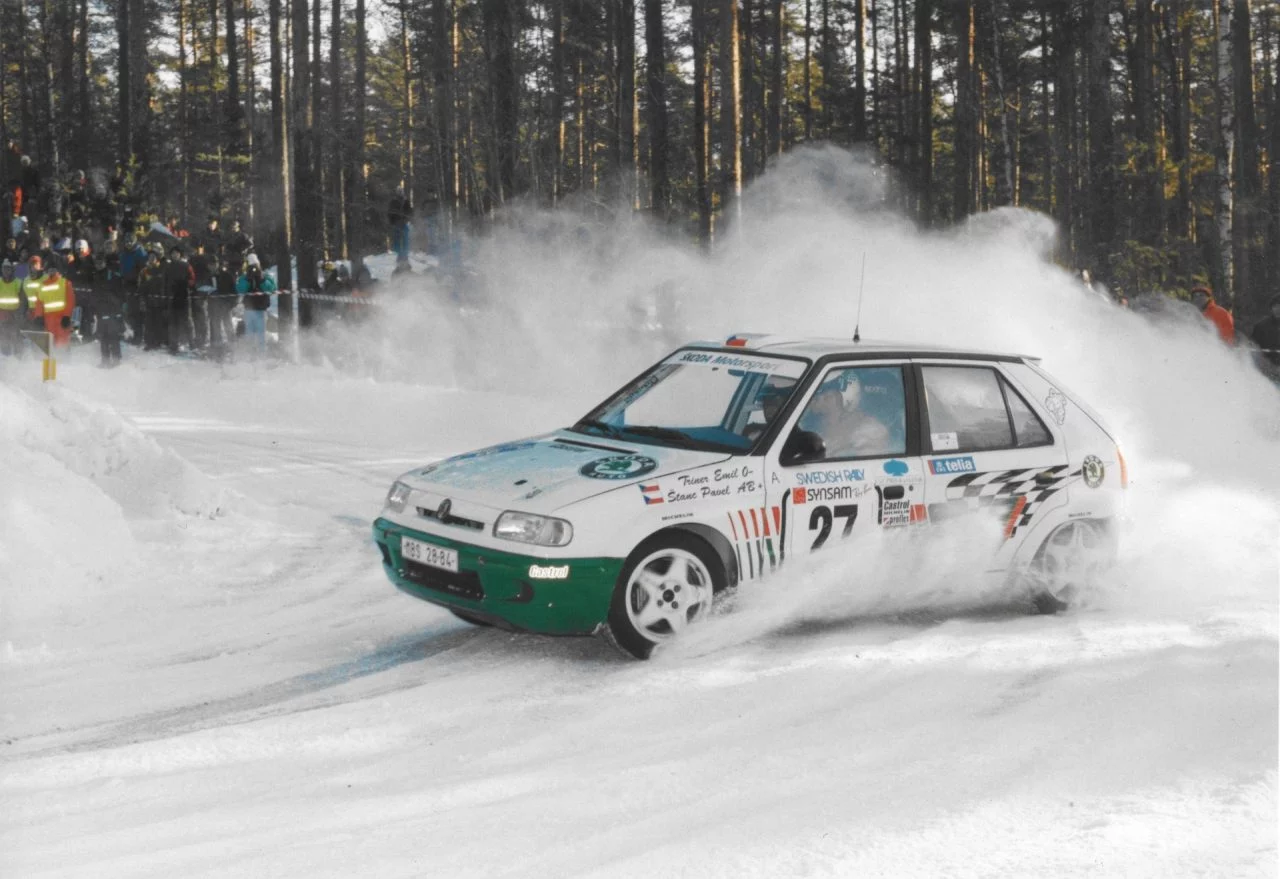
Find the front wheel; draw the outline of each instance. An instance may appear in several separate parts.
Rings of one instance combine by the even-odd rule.
[[[715,552],[703,541],[690,535],[673,532],[645,542],[633,553],[623,568],[614,591],[609,616],[609,629],[613,640],[622,650],[639,659],[647,659],[656,646],[676,637],[690,625],[710,614],[714,594],[725,586],[725,576]]]
[[[1055,529],[1036,553],[1029,571],[1033,602],[1037,611],[1044,614],[1058,613],[1079,602],[1080,597],[1097,584],[1105,572],[1114,564],[1116,548],[1107,524],[1096,520],[1080,519],[1066,522]]]

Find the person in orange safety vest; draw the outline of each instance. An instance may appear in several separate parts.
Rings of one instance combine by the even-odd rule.
[[[22,284],[32,315],[43,323],[43,329],[53,335],[55,345],[62,347],[69,345],[72,332],[71,319],[75,306],[75,296],[71,282],[54,270],[45,274],[43,258],[38,254],[30,257],[28,263],[28,276]]]
[[[0,355],[19,355],[21,346],[20,330],[25,327],[28,308],[27,298],[23,288],[23,281],[15,277],[15,267],[11,260],[5,259],[0,265]]]
[[[1191,300],[1207,319],[1214,325],[1223,341],[1228,345],[1235,345],[1235,334],[1234,321],[1230,312],[1216,303],[1211,291],[1205,287],[1196,287],[1191,292]]]

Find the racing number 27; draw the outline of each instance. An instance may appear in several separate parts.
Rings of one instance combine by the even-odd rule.
[[[843,518],[845,522],[841,536],[846,539],[850,534],[857,517],[858,507],[855,503],[851,505],[836,505],[833,509],[824,505],[815,506],[810,513],[809,529],[819,531],[811,548],[816,550],[822,547],[830,535],[835,518]]]

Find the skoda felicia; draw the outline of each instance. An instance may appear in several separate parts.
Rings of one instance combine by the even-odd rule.
[[[1098,416],[1025,356],[925,347],[740,335],[721,343],[692,343],[655,364],[569,428],[460,455],[410,471],[395,481],[373,530],[387,576],[403,592],[444,607],[468,622],[550,634],[605,633],[626,652],[641,658],[708,613],[717,593],[742,581],[767,575],[788,560],[883,529],[912,529],[922,538],[958,513],[995,517],[991,568],[1026,592],[1029,604],[1043,612],[1059,611],[1112,560],[1126,466],[1115,441]]]

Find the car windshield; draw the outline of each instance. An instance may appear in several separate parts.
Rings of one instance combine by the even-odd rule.
[[[645,373],[575,424],[574,431],[628,441],[683,448],[734,453],[747,451],[753,446],[791,396],[810,363],[804,360],[701,350],[681,350]]]

